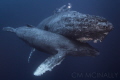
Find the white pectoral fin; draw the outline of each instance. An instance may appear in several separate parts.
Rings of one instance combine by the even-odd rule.
[[[32,55],[35,51],[35,48],[33,48],[30,53],[29,57],[28,58],[28,64],[30,61],[30,59]]]
[[[62,62],[66,54],[64,51],[62,54],[62,51],[59,51],[58,53],[52,56],[47,58],[44,62],[41,63],[35,71],[34,74],[36,76],[40,76],[46,72],[47,71],[52,71],[53,68],[58,65]]]

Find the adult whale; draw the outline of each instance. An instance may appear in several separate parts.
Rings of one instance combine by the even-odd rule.
[[[47,53],[53,54],[53,55],[45,60],[45,61],[41,63],[34,73],[35,76],[40,76],[47,71],[51,71],[55,66],[60,64],[66,55],[83,56],[96,56],[100,53],[98,51],[88,44],[86,43],[82,43],[75,41],[73,41],[61,35],[46,31],[33,27],[24,26],[22,27],[16,28],[8,27],[4,27],[3,30],[5,31],[9,31],[15,33],[16,33],[17,36],[31,46],[36,49]]]
[[[106,19],[102,17],[86,14],[80,13],[76,11],[70,10],[71,6],[69,2],[68,6],[65,5],[59,8],[57,12],[53,15],[48,17],[49,18],[46,18],[42,21],[40,23],[37,27],[40,29],[41,29],[52,32],[63,35],[64,36],[71,39],[80,41],[83,42],[81,41],[86,41],[91,40],[95,42],[93,43],[97,43],[97,41],[100,41],[101,42],[105,37],[113,28],[112,22],[111,24],[107,19]]]

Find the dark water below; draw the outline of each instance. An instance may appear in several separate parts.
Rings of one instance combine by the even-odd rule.
[[[0,80],[120,80],[120,46],[119,48],[120,42],[120,0],[0,0]],[[52,15],[55,9],[60,7],[65,4],[69,3],[69,2],[73,5],[72,9],[82,13],[101,16],[106,18],[111,22],[112,22],[114,26],[114,30],[110,32],[110,33],[105,39],[102,43],[98,43],[96,44],[90,43],[91,45],[95,47],[99,50],[101,54],[95,58],[91,57],[75,57],[69,56],[62,62],[63,63],[55,68],[54,68],[52,72],[48,72],[42,76],[40,77],[34,77],[33,73],[37,66],[46,58],[50,55],[36,51],[33,55],[29,64],[28,63],[27,61],[29,53],[31,49],[31,48],[22,41],[17,38],[14,33],[3,32],[1,28],[9,26],[14,27],[19,27],[24,25],[29,24],[36,26],[38,25],[40,21],[49,16]]]

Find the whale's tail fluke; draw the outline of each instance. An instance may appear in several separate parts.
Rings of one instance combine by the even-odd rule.
[[[4,26],[3,31],[15,32],[15,29],[11,27],[5,27]]]

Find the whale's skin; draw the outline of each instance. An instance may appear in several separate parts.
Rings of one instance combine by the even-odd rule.
[[[62,10],[64,11],[58,12],[55,14],[47,18],[40,22],[40,23],[37,27],[40,29],[46,30],[52,32],[59,34],[60,34],[71,39],[78,40],[84,37],[89,38],[93,40],[97,40],[97,39],[101,40],[106,36],[105,32],[106,33],[110,32],[113,28],[113,27],[112,23],[111,23],[104,18],[102,17],[92,15],[84,14],[80,13],[76,11],[66,10]]]

